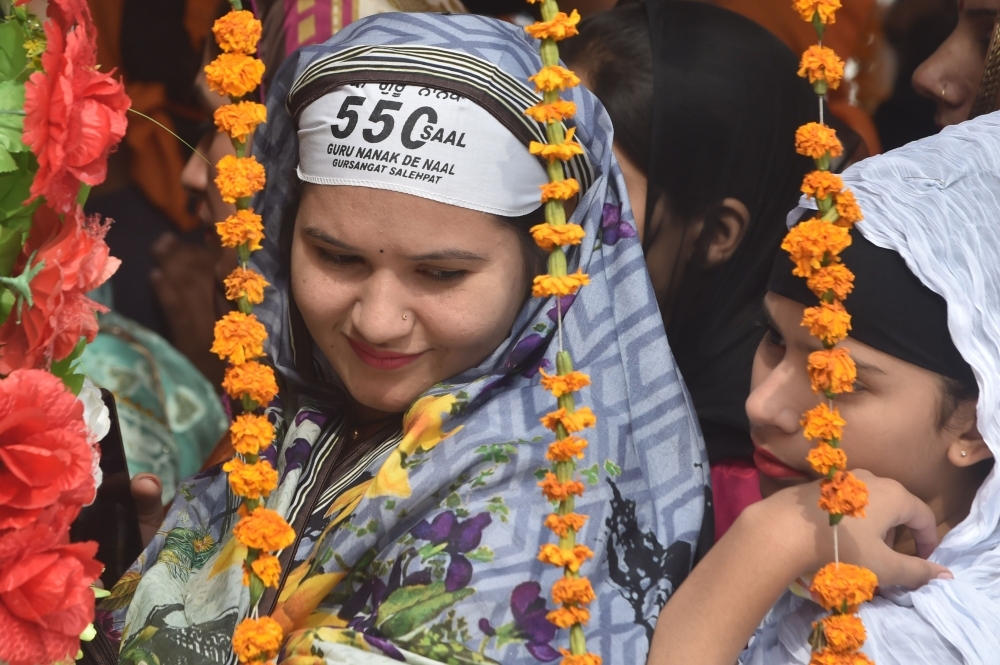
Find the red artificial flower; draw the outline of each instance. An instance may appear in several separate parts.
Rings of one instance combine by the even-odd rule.
[[[92,16],[86,0],[48,0],[46,12],[48,17],[55,21],[64,33],[68,32],[74,24],[81,25],[89,34],[97,36],[93,26]]]
[[[95,493],[94,479],[91,473],[93,456],[83,415],[83,406],[58,378],[47,372],[39,370],[18,370],[0,382],[0,543],[7,541],[6,529],[29,529],[40,519],[58,532],[62,530],[58,525],[73,516],[59,511],[45,510],[57,504],[80,506],[93,500]],[[10,556],[7,544],[0,545],[0,572],[8,569],[3,557]]]
[[[97,543],[68,543],[68,534],[64,534],[62,544],[43,550],[32,548],[15,561],[5,562],[0,571],[0,626],[4,632],[0,643],[0,660],[11,665],[36,665],[40,663],[73,662],[79,649],[81,632],[94,620],[95,598],[90,586],[100,575],[103,567],[95,558]]]
[[[104,238],[108,225],[99,223],[99,216],[86,217],[79,206],[63,221],[48,207],[42,206],[35,213],[31,230],[13,274],[20,275],[31,258],[31,267],[41,266],[40,271],[29,281],[34,306],[16,305],[0,329],[0,374],[8,374],[16,369],[47,368],[50,363],[67,357],[83,337],[92,342],[98,331],[96,313],[108,310],[85,296],[86,293],[104,283],[118,268],[120,261],[110,255]]]
[[[67,214],[74,207],[81,182],[91,185],[101,184],[106,176],[108,155],[124,136],[127,125],[125,114],[130,105],[121,82],[96,69],[96,44],[92,27],[79,22],[65,33],[55,19],[45,23],[47,47],[42,56],[43,71],[35,72],[25,84],[25,113],[23,139],[38,159],[39,168],[31,187],[31,200],[43,195],[56,211]],[[62,4],[71,9],[76,3],[63,0]]]

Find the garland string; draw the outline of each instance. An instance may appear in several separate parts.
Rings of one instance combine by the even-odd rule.
[[[230,103],[215,110],[214,119],[217,129],[230,135],[235,153],[219,160],[215,182],[224,201],[236,205],[236,212],[215,226],[223,245],[237,250],[238,266],[225,280],[226,297],[237,307],[216,323],[212,351],[228,362],[222,387],[243,409],[229,427],[236,456],[223,465],[232,492],[240,500],[239,519],[233,530],[236,541],[245,550],[243,584],[248,587],[251,613],[256,615],[256,606],[265,588],[277,586],[281,575],[280,564],[275,552],[289,546],[294,540],[294,531],[278,513],[265,507],[265,499],[278,486],[278,473],[262,454],[272,443],[274,428],[261,411],[278,393],[274,371],[262,361],[267,330],[253,313],[254,306],[263,302],[267,281],[249,266],[250,253],[261,248],[263,222],[250,205],[252,196],[263,189],[266,178],[264,167],[252,156],[247,156],[247,142],[257,126],[266,121],[266,106],[247,98],[260,84],[265,65],[254,55],[262,30],[261,23],[236,0],[230,0],[232,10],[214,23],[213,32],[222,53],[205,68],[208,85],[214,91],[230,98]],[[232,639],[233,650],[241,663],[262,664],[276,657],[284,637],[279,623],[267,616],[245,619],[237,626]]]
[[[843,147],[834,130],[824,123],[824,101],[828,90],[838,88],[844,76],[844,63],[831,48],[823,46],[822,39],[826,26],[833,24],[841,0],[793,0],[793,8],[817,30],[817,44],[809,47],[802,56],[798,74],[810,82],[819,99],[819,123],[807,123],[796,130],[796,152],[813,159],[816,169],[805,176],[801,191],[816,202],[819,216],[792,227],[782,244],[795,265],[793,274],[807,279],[807,285],[819,300],[818,306],[806,308],[801,324],[823,342],[823,349],[809,354],[808,367],[812,390],[827,399],[805,413],[801,422],[806,438],[818,444],[807,454],[807,462],[822,476],[819,506],[830,515],[829,522],[833,529],[834,561],[817,571],[810,588],[813,598],[831,614],[812,624],[810,665],[863,665],[873,663],[860,651],[867,634],[857,611],[860,604],[872,598],[878,583],[875,574],[864,568],[840,562],[838,525],[844,516],[863,517],[868,500],[867,486],[847,469],[847,456],[840,446],[845,423],[835,405],[835,395],[853,392],[857,369],[848,349],[837,345],[849,335],[851,318],[843,303],[853,288],[854,274],[841,262],[840,253],[851,244],[850,228],[863,217],[854,196],[837,175],[830,172],[831,159],[843,155]]]
[[[588,652],[583,627],[590,618],[588,606],[595,598],[589,579],[580,574],[580,567],[594,555],[588,547],[577,542],[576,536],[588,517],[574,512],[576,497],[583,496],[584,486],[577,476],[576,460],[583,457],[587,442],[575,434],[596,424],[596,418],[589,407],[577,407],[575,393],[591,383],[588,375],[574,370],[571,356],[563,347],[562,298],[574,294],[590,280],[582,270],[568,274],[565,246],[580,244],[584,236],[583,227],[567,222],[565,203],[579,192],[579,184],[574,178],[566,178],[563,162],[584,151],[573,138],[575,128],[566,129],[563,122],[575,114],[575,103],[559,99],[561,90],[579,85],[579,77],[559,64],[558,41],[577,34],[578,13],[574,10],[569,16],[559,10],[555,0],[544,0],[541,5],[542,20],[525,28],[531,36],[541,40],[540,52],[543,67],[530,79],[543,99],[524,113],[545,125],[547,143],[530,142],[530,152],[546,160],[549,182],[541,187],[546,221],[532,228],[531,232],[538,245],[549,253],[548,272],[533,279],[533,297],[556,297],[558,349],[555,375],[542,374],[542,384],[557,400],[557,409],[542,418],[542,423],[556,435],[556,441],[549,445],[546,457],[554,465],[539,484],[546,499],[555,505],[555,511],[546,518],[545,524],[558,538],[557,544],[548,543],[541,546],[538,558],[545,563],[561,568],[564,575],[552,586],[551,597],[556,607],[546,618],[560,628],[569,630],[569,649],[561,648],[562,665],[601,665],[600,655]]]

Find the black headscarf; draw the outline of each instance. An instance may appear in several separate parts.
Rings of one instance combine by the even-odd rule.
[[[676,258],[656,255],[663,250],[653,241],[665,225],[650,219],[656,201],[664,194],[671,218],[685,224],[707,216],[704,241],[714,232],[711,210],[729,196],[741,200],[749,210],[750,220],[739,248],[726,263],[706,270],[702,260],[705,244],[702,240],[684,273],[671,278],[680,284],[667,327],[670,345],[694,401],[712,460],[752,454],[744,403],[748,394],[753,354],[762,334],[758,323],[770,269],[784,233],[786,212],[796,206],[802,177],[811,163],[794,152],[794,133],[799,126],[818,117],[818,100],[807,83],[796,75],[798,59],[781,41],[751,20],[705,3],[653,0],[644,4],[631,4],[598,14],[582,23],[580,37],[565,42],[564,56],[571,65],[581,68],[614,122],[616,144],[636,165],[645,165],[649,188],[645,242],[647,265]],[[657,293],[663,312],[670,287]]]

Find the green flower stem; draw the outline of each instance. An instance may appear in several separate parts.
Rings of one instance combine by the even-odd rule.
[[[246,268],[249,261],[250,255],[250,251],[249,247],[247,243],[241,243],[237,248],[237,257],[241,267]]]
[[[558,12],[558,3],[554,0],[545,0],[541,6],[541,13],[543,21],[549,21],[553,19]]]
[[[567,275],[567,261],[566,256],[561,247],[557,247],[550,253],[548,261],[548,271],[551,276],[558,277],[563,277]]]

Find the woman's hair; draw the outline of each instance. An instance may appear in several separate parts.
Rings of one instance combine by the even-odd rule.
[[[962,403],[979,398],[979,385],[975,381],[963,380],[939,375],[941,391],[937,426],[939,430],[945,429],[958,408]]]
[[[801,179],[811,166],[809,160],[795,153],[794,136],[798,126],[819,118],[816,97],[808,84],[797,76],[797,58],[783,43],[759,25],[732,12],[701,2],[661,2],[623,5],[580,21],[578,36],[564,42],[563,55],[569,65],[581,71],[613,121],[616,145],[648,178],[644,247],[648,266],[675,258],[659,254],[677,249],[655,239],[666,223],[651,217],[658,201],[665,199],[668,218],[685,225],[703,220],[705,224],[685,273],[675,276],[677,296],[671,307],[667,334],[675,357],[690,390],[705,432],[714,424],[747,431],[744,403],[759,333],[756,323],[771,266],[785,231],[785,214],[797,204]],[[750,214],[740,245],[726,263],[708,268],[703,258],[721,220],[715,212],[729,196],[743,202]],[[657,285],[662,309],[672,286]]]

